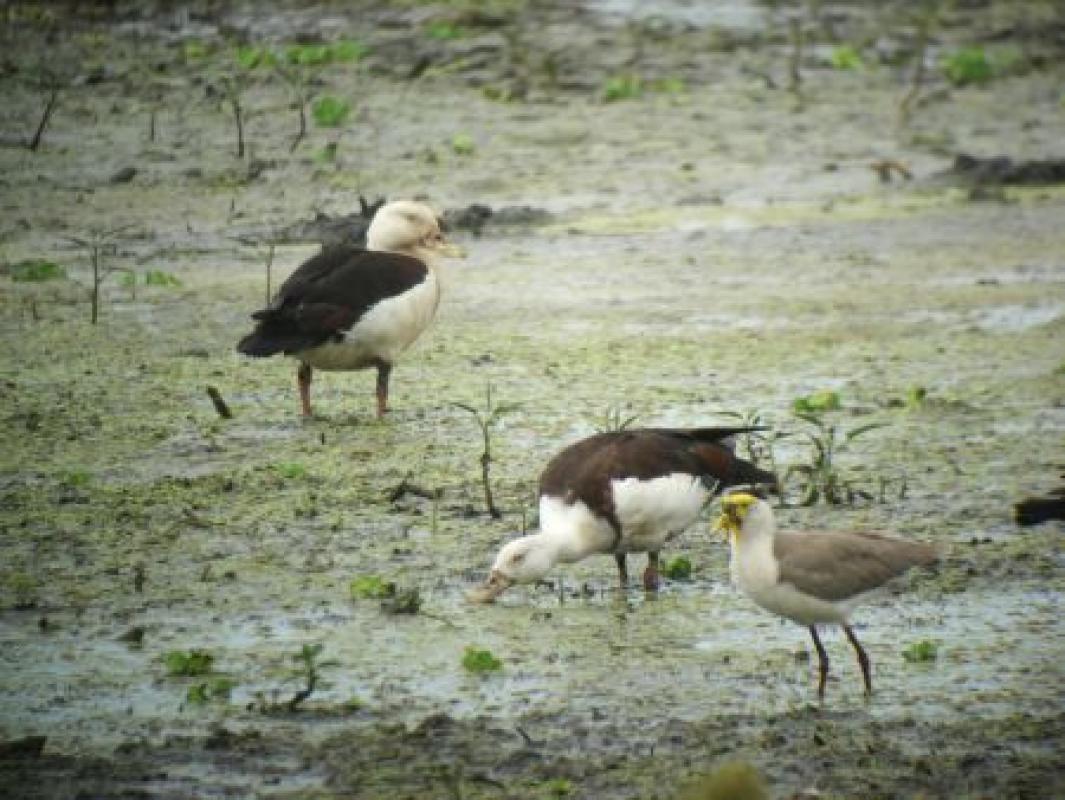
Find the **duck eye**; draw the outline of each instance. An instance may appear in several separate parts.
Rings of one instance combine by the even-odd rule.
[[[518,553],[511,556],[510,563],[515,566],[519,565],[524,561],[525,557],[525,553]]]

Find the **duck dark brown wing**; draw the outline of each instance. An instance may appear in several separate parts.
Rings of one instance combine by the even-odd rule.
[[[540,494],[563,498],[566,503],[580,499],[591,508],[609,518],[613,515],[611,485],[612,480],[631,478],[647,480],[675,473],[686,473],[722,487],[739,483],[776,483],[773,475],[734,455],[729,446],[718,441],[749,428],[731,429],[638,429],[597,434],[573,444],[558,453],[545,468],[540,479]]]
[[[239,342],[237,348],[242,353],[253,356],[267,356],[279,353],[294,353],[323,343],[338,333],[348,330],[370,309],[381,301],[400,295],[422,283],[428,275],[428,269],[420,260],[404,255],[338,246],[324,251],[302,264],[282,285],[268,307],[251,314],[258,323],[254,331]]]
[[[939,557],[936,549],[927,543],[900,539],[869,533],[827,531],[806,533],[795,532],[777,533],[774,539],[774,554],[780,563],[780,580],[793,585],[802,592],[830,601],[844,600],[874,589],[911,568],[933,563]]]

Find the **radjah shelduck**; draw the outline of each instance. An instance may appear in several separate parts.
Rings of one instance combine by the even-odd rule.
[[[548,464],[539,480],[539,532],[519,538],[504,545],[496,557],[487,580],[468,595],[471,600],[483,603],[494,599],[512,585],[532,583],[544,578],[556,565],[576,562],[594,554],[613,554],[623,590],[627,586],[627,553],[646,552],[649,560],[642,579],[645,589],[657,589],[659,552],[666,543],[693,524],[710,498],[722,488],[739,484],[775,484],[775,476],[734,455],[732,437],[752,427],[684,429],[652,428],[599,433],[563,448]]]
[[[310,392],[313,371],[376,369],[376,410],[379,418],[388,410],[389,376],[399,356],[425,331],[435,316],[442,292],[437,257],[462,255],[460,250],[445,240],[438,217],[430,207],[420,202],[401,200],[387,203],[377,211],[367,231],[366,249],[344,245],[329,248],[303,263],[288,277],[268,306],[252,314],[257,323],[254,331],[239,341],[238,351],[258,358],[282,353],[298,359],[297,379],[303,416],[312,415]]]
[[[733,583],[762,608],[807,627],[819,657],[818,697],[823,699],[829,668],[829,659],[817,631],[818,624],[840,625],[857,654],[867,696],[872,692],[870,661],[849,623],[851,613],[867,594],[913,567],[933,564],[940,555],[932,544],[870,533],[844,531],[778,532],[772,507],[765,501],[744,491],[722,497],[722,512],[714,528],[727,532],[731,545],[730,571]]]

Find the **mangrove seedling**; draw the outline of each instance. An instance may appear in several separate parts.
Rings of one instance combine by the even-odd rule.
[[[462,664],[465,669],[473,674],[482,675],[503,671],[503,662],[486,649],[480,649],[473,646],[466,646],[462,660]]]
[[[209,652],[197,649],[186,651],[175,650],[164,653],[163,660],[169,676],[176,677],[197,677],[211,673],[214,657]]]
[[[319,661],[319,657],[325,648],[320,642],[312,645],[304,644],[300,651],[291,657],[299,664],[295,674],[303,679],[305,685],[287,702],[288,710],[293,711],[311,695],[319,685],[321,668],[335,665],[336,662]]]
[[[491,436],[491,429],[505,414],[513,412],[519,408],[519,404],[507,404],[493,405],[491,383],[486,386],[486,403],[483,411],[477,409],[470,405],[462,403],[454,403],[455,406],[473,415],[482,433],[483,449],[480,459],[483,488],[487,512],[495,519],[501,518],[502,514],[495,505],[491,488],[490,473],[490,466],[492,459]]]
[[[784,484],[794,474],[799,476],[801,494],[799,504],[804,506],[813,505],[820,499],[829,504],[840,504],[846,502],[853,502],[856,496],[871,497],[868,493],[853,489],[851,482],[846,480],[836,464],[836,456],[858,438],[868,432],[883,427],[887,423],[873,422],[858,426],[848,431],[840,431],[836,424],[828,421],[818,414],[796,412],[795,416],[814,427],[816,431],[804,433],[812,446],[811,463],[790,466],[785,473]]]

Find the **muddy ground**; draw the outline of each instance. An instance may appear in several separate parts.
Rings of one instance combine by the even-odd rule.
[[[1053,2],[945,5],[929,26],[928,73],[906,120],[899,117],[921,36],[908,4],[821,4],[803,13],[799,92],[789,91],[792,42],[787,11],[764,4],[500,3],[157,7],[5,5],[0,87],[0,323],[3,333],[0,481],[0,777],[6,797],[672,798],[728,761],[753,765],[774,797],[1048,797],[1065,795],[1065,637],[1061,524],[1016,528],[1011,504],[1056,486],[1065,456],[1065,193],[1060,186],[974,186],[946,175],[957,153],[1027,159],[1063,158],[1065,18]],[[826,634],[834,675],[819,707],[807,634],[762,612],[727,585],[727,551],[702,522],[669,551],[694,563],[691,580],[669,580],[657,597],[616,592],[613,560],[594,557],[486,608],[463,601],[503,541],[534,524],[535,477],[552,452],[622,414],[649,425],[706,425],[757,414],[782,434],[772,448],[779,469],[811,462],[810,425],[791,414],[795,397],[835,389],[844,408],[825,417],[842,431],[881,422],[837,455],[836,469],[860,495],[851,504],[799,506],[795,479],[779,512],[785,525],[892,530],[942,543],[949,553],[938,571],[913,575],[856,615],[874,665],[875,695],[867,702],[846,640]],[[358,210],[358,197],[422,195],[452,213],[479,202],[496,211],[478,235],[456,230],[470,257],[453,264],[438,322],[394,371],[392,416],[375,420],[371,374],[320,374],[314,388],[318,417],[300,421],[292,361],[246,361],[233,348],[266,294],[264,261],[274,240],[273,285],[318,246],[291,233],[293,224]],[[341,40],[367,44],[363,57],[307,68],[309,92],[348,99],[353,111],[341,128],[311,127],[294,149],[293,90],[269,68],[240,71],[234,49]],[[490,384],[494,402],[521,404],[492,427],[492,480],[502,520],[484,513],[476,420],[455,403],[482,406]],[[938,66],[956,48],[981,43],[997,60],[989,83],[955,87]],[[350,593],[352,580],[375,575],[420,594],[420,612],[400,615]],[[102,249],[104,279],[99,324],[90,325],[88,240],[119,228]],[[199,649],[215,657],[209,677],[169,677],[165,654]],[[294,711],[285,706],[302,686],[295,654],[323,644],[316,690]],[[241,80],[247,153],[238,159],[226,80]],[[467,646],[491,650],[504,669],[479,677],[461,665]],[[43,282],[15,280],[35,257],[58,263],[67,277]],[[26,149],[53,83],[63,88],[37,151]],[[871,162],[896,159],[913,175],[881,183]],[[902,652],[925,641],[936,645],[936,659],[912,664]],[[13,741],[46,736],[40,754],[13,753]],[[214,385],[234,411],[222,420],[204,390]],[[858,68],[842,68],[838,48],[848,42],[861,57]]]

